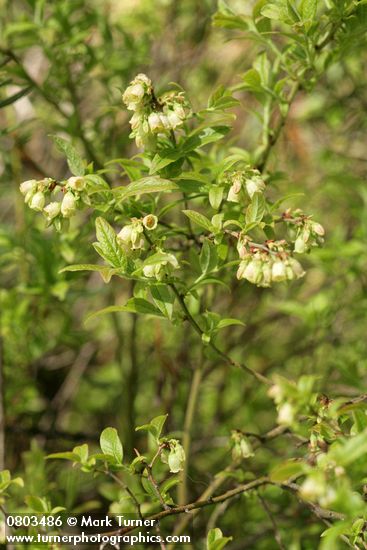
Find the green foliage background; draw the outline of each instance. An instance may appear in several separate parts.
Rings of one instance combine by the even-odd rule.
[[[348,522],[320,517],[293,492],[271,485],[201,511],[196,517],[194,548],[204,548],[207,531],[217,526],[230,537],[227,549],[303,549],[366,548],[363,532],[365,508],[352,502],[352,493],[364,494],[367,431],[364,396],[366,375],[366,164],[365,145],[366,115],[366,2],[343,0],[317,2],[318,15],[308,24],[288,20],[282,9],[312,10],[314,2],[248,2],[236,0],[218,5],[212,0],[66,1],[4,1],[0,2],[0,217],[2,410],[4,415],[2,466],[24,479],[24,487],[13,486],[6,501],[7,511],[31,510],[29,496],[40,497],[52,507],[63,506],[69,511],[94,509],[124,512],[135,510],[125,490],[107,475],[94,477],[64,462],[44,460],[44,456],[86,443],[96,451],[101,431],[107,426],[117,427],[128,461],[133,460],[136,447],[142,453],[149,453],[146,433],[134,429],[159,415],[168,414],[164,432],[180,440],[187,437],[187,406],[198,367],[204,363],[191,430],[191,449],[187,464],[187,502],[193,502],[220,478],[219,493],[265,475],[292,458],[313,466],[306,425],[312,425],[315,409],[329,402],[353,402],[353,413],[336,413],[321,436],[324,453],[339,436],[345,445],[359,435],[356,445],[361,451],[351,464],[345,464],[349,486],[341,489],[333,511],[345,515]],[[231,146],[245,151],[250,164],[261,156],[264,136],[283,115],[275,100],[265,125],[261,92],[251,69],[265,51],[271,60],[276,47],[288,53],[289,74],[305,61],[296,48],[304,33],[319,44],[330,28],[336,31],[299,87],[277,141],[270,143],[268,165],[274,199],[290,195],[283,207],[302,207],[326,228],[325,246],[305,258],[306,276],[299,281],[263,289],[223,274],[227,288],[209,284],[203,292],[201,308],[245,324],[225,327],[216,337],[216,344],[233,358],[272,380],[275,374],[297,382],[303,374],[316,376],[311,398],[303,387],[292,396],[298,407],[299,423],[274,438],[263,436],[277,426],[277,410],[265,387],[209,349],[188,324],[131,313],[114,313],[84,321],[87,315],[113,304],[125,304],[132,294],[132,281],[115,278],[105,285],[98,273],[59,273],[66,265],[95,263],[95,216],[80,212],[67,231],[46,230],[44,219],[25,206],[18,189],[21,181],[51,176],[62,180],[70,175],[69,167],[49,136],[55,134],[71,141],[82,157],[108,179],[112,186],[126,184],[126,161],[104,164],[113,159],[127,159],[138,152],[129,137],[129,119],[120,95],[137,73],[146,72],[160,91],[175,81],[186,90],[195,112],[205,108],[209,97],[220,84],[231,89],[239,103],[230,110],[237,116],[224,140],[206,147],[207,167],[221,161]],[[246,434],[256,454],[234,464],[229,436],[234,429]],[[161,508],[152,495],[146,495],[137,476],[127,481],[136,493],[148,515]],[[257,23],[262,40],[252,37],[246,17]],[[340,529],[320,539],[326,523]],[[164,481],[168,474],[160,464],[156,475]],[[177,486],[170,491],[173,504],[177,502]],[[190,311],[199,314],[193,299]],[[195,269],[195,252],[189,260]]]

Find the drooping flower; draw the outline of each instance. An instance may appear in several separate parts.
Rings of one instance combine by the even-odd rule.
[[[68,218],[72,217],[76,210],[76,199],[74,195],[71,191],[68,191],[64,196],[61,205],[61,213],[64,218]]]
[[[59,215],[61,210],[61,206],[60,203],[56,202],[51,202],[44,208],[44,212],[49,220],[53,219]]]
[[[32,209],[38,211],[42,211],[44,207],[45,203],[45,196],[43,192],[39,191],[38,191],[30,198],[29,207]]]
[[[66,183],[66,187],[71,190],[78,192],[83,191],[86,185],[86,181],[84,177],[78,176],[74,176],[67,179]]]

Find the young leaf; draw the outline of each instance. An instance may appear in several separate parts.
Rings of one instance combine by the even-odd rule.
[[[213,209],[218,210],[222,201],[223,197],[224,191],[223,187],[217,186],[213,186],[210,188],[209,195],[209,202]]]
[[[153,435],[157,442],[159,440],[161,433],[163,427],[168,415],[167,414],[165,415],[161,415],[154,418],[152,420],[149,424],[147,424],[140,426],[136,427],[136,431],[140,431],[142,430],[147,431]]]
[[[210,220],[200,213],[193,210],[183,210],[183,213],[195,223],[210,232],[213,232],[214,228]]]
[[[125,187],[118,187],[113,190],[118,196],[119,200],[124,200],[129,197],[146,193],[150,193],[177,190],[179,185],[169,180],[163,179],[157,176],[149,176],[133,182]]]
[[[218,528],[214,528],[209,531],[207,537],[207,550],[222,550],[232,539],[232,537],[223,537],[223,535],[222,531]]]
[[[102,451],[104,455],[112,456],[118,464],[122,464],[123,454],[123,449],[121,441],[115,428],[109,427],[104,429],[100,437],[100,446]]]
[[[116,268],[121,267],[125,272],[127,269],[129,264],[126,256],[119,244],[117,240],[116,233],[110,225],[104,218],[98,217],[96,220],[96,234],[98,242],[94,246],[98,253],[109,263]]]
[[[241,320],[233,318],[225,318],[220,320],[216,327],[217,330],[230,326],[234,325],[245,326],[245,322],[244,324]]]
[[[87,322],[94,318],[98,316],[116,312],[124,312],[137,313],[162,317],[161,311],[152,304],[146,300],[142,298],[130,298],[124,306],[120,306],[116,305],[107,307],[92,313],[86,317],[85,321]]]
[[[56,453],[53,453],[46,456],[47,459],[60,459],[69,460],[75,462],[80,462],[80,455],[73,452],[60,452]]]
[[[262,193],[255,193],[250,204],[247,208],[246,213],[246,224],[255,223],[259,223],[262,219],[265,213],[266,206],[264,197]]]
[[[216,268],[218,260],[216,248],[207,238],[203,244],[200,255],[200,266],[203,274],[205,274],[212,271]]]
[[[172,319],[173,311],[174,297],[167,286],[163,284],[158,284],[156,285],[151,285],[150,289],[154,302],[159,309],[163,314],[163,315],[169,319]]]
[[[67,161],[70,170],[74,176],[83,176],[85,172],[84,165],[83,161],[79,154],[73,146],[67,140],[55,135],[51,135],[59,151],[65,154]]]
[[[317,7],[317,0],[302,0],[299,9],[301,14],[304,21],[311,21],[315,18]]]
[[[305,472],[305,465],[301,462],[296,461],[292,460],[288,460],[272,469],[270,475],[270,479],[275,482],[282,482],[287,480],[298,476]]]
[[[73,265],[67,266],[59,271],[59,273],[68,272],[88,271],[92,271],[99,272],[104,282],[108,283],[113,275],[119,272],[119,269],[103,266],[96,264],[75,264]]]
[[[38,513],[44,513],[48,511],[48,509],[47,505],[45,501],[39,497],[31,495],[27,495],[24,499],[28,507],[32,510]]]

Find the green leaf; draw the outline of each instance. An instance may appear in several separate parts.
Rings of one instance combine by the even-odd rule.
[[[287,480],[298,476],[305,473],[305,466],[302,462],[291,460],[289,460],[277,466],[270,472],[270,477],[271,481],[278,482],[282,482]]]
[[[84,165],[83,161],[79,154],[73,146],[66,140],[60,137],[55,135],[51,135],[59,151],[65,154],[69,168],[73,175],[78,176],[83,176],[85,172]]]
[[[156,252],[144,260],[144,266],[151,265],[155,265],[160,264],[160,263],[165,261],[169,262],[172,258],[172,255],[168,253],[162,252]]]
[[[288,14],[285,6],[283,0],[280,0],[279,4],[268,2],[261,10],[261,15],[265,17],[279,21],[288,21]]]
[[[224,188],[219,186],[211,186],[210,190],[209,191],[209,202],[213,209],[218,210],[222,201],[224,192]]]
[[[87,444],[85,444],[78,446],[74,447],[73,452],[75,454],[80,457],[81,464],[87,462],[89,453],[89,449]]]
[[[39,497],[30,495],[29,495],[24,498],[25,502],[29,508],[34,511],[39,513],[43,513],[48,511],[48,509],[47,505],[45,501]]]
[[[232,537],[223,537],[223,535],[222,531],[218,528],[214,528],[209,531],[207,537],[207,550],[222,550],[232,539]]]
[[[120,269],[112,268],[95,264],[75,264],[73,265],[67,266],[60,270],[59,273],[67,272],[90,271],[94,271],[100,273],[104,282],[108,283],[113,275],[121,271]]]
[[[168,286],[163,284],[151,285],[150,289],[154,302],[159,309],[163,314],[166,317],[171,320],[172,319],[173,311],[174,297]]]
[[[129,264],[126,255],[119,244],[114,230],[104,218],[98,217],[96,220],[96,234],[98,243],[93,244],[98,253],[109,263],[116,268],[121,268],[125,271],[127,271]]]
[[[317,7],[317,0],[302,0],[299,9],[303,20],[306,21],[311,21],[315,18]]]
[[[243,84],[241,87],[245,89],[247,89],[253,92],[262,92],[263,90],[261,83],[261,78],[259,72],[254,68],[250,68],[242,77]]]
[[[265,213],[266,206],[264,197],[262,193],[255,193],[252,198],[250,205],[246,208],[246,224],[255,223],[259,223],[262,219]]]
[[[104,429],[100,437],[100,446],[103,454],[114,457],[114,458],[118,464],[122,464],[123,454],[123,449],[121,441],[115,428],[109,427]]]
[[[76,453],[72,452],[59,452],[57,453],[53,453],[46,456],[47,459],[58,459],[69,460],[75,462],[80,462],[80,455]]]
[[[195,223],[210,232],[214,232],[214,228],[210,220],[200,213],[193,210],[183,210],[183,213]]]
[[[234,98],[229,90],[222,85],[220,85],[210,96],[208,102],[208,109],[218,110],[230,108],[239,104],[238,100]]]
[[[201,249],[199,260],[200,260],[200,266],[203,274],[213,271],[217,266],[218,259],[216,247],[206,238]]]
[[[224,328],[228,326],[236,325],[245,326],[245,322],[244,324],[241,320],[233,318],[225,318],[220,320],[216,327],[217,330]]]
[[[350,522],[344,521],[337,522],[337,523],[325,530],[321,535],[322,540],[319,546],[319,550],[336,550],[340,548],[339,544],[339,539],[341,535],[349,534],[350,526]]]
[[[110,306],[94,312],[86,317],[85,321],[87,322],[94,318],[98,317],[98,316],[116,312],[124,312],[137,313],[157,316],[162,317],[163,316],[160,310],[156,308],[153,304],[142,298],[130,298],[127,303],[123,306]]]
[[[125,187],[118,187],[113,190],[118,196],[119,200],[123,200],[131,196],[142,195],[140,194],[149,193],[160,192],[176,190],[178,189],[178,185],[172,181],[165,179],[163,179],[158,176],[149,176],[133,182]]]
[[[156,417],[152,419],[150,423],[140,426],[136,427],[135,431],[147,431],[152,434],[154,438],[158,441],[161,435],[162,429],[165,423],[168,416],[168,414],[164,415],[161,415]]]

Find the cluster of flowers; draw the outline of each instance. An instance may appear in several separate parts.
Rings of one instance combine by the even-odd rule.
[[[261,287],[270,287],[273,282],[279,282],[301,278],[305,273],[300,263],[291,256],[287,249],[287,243],[283,240],[277,241],[267,240],[264,245],[259,245],[251,242],[245,234],[239,238],[237,248],[241,261],[237,273],[237,278],[247,280],[251,283]]]
[[[123,248],[126,253],[137,250],[142,250],[145,246],[144,230],[152,231],[157,227],[158,219],[154,214],[149,214],[141,219],[133,218],[129,224],[125,225],[117,235],[118,242]],[[157,253],[152,256],[147,258],[142,270],[145,277],[162,280],[167,276],[171,274],[173,270],[179,267],[178,261],[174,255],[166,252],[158,248]]]
[[[144,228],[148,230],[153,230],[157,227],[158,219],[154,214],[150,214],[141,219],[132,218],[131,223],[124,226],[121,230],[117,235],[118,240],[121,246],[124,248],[125,252],[128,252],[132,250],[138,250],[143,249],[145,245],[145,241],[143,233],[144,232]]]
[[[72,217],[77,209],[77,202],[79,201],[81,192],[86,188],[86,180],[82,177],[77,177],[73,176],[66,180],[64,184],[60,188],[58,183],[51,178],[45,178],[41,180],[28,180],[20,184],[20,190],[24,197],[25,202],[31,209],[42,212],[46,217],[48,222],[50,222],[58,217],[67,218]],[[62,189],[63,195],[61,201],[51,201],[46,206],[46,197],[54,191]]]
[[[151,81],[145,74],[139,74],[130,84],[123,94],[122,98],[128,109],[135,112],[130,120],[132,131],[130,137],[134,138],[138,147],[153,147],[157,134],[168,134],[182,125],[189,115],[189,108],[183,92],[170,92],[158,98],[155,97]]]
[[[337,487],[345,484],[346,479],[344,479],[345,469],[341,466],[336,466],[330,469],[328,473],[318,470],[312,471],[305,479],[300,488],[299,493],[302,498],[308,501],[318,502],[322,507],[327,508],[332,507],[337,499]],[[321,458],[318,462],[322,462]]]
[[[316,247],[322,245],[324,241],[323,237],[325,233],[323,226],[317,222],[313,221],[310,216],[306,216],[300,209],[295,210],[292,215],[290,208],[283,213],[283,219],[289,226],[289,231],[294,240],[294,251],[301,254],[309,251],[312,247]]]
[[[224,178],[226,183],[230,185],[230,188],[226,199],[231,202],[240,203],[248,196],[251,200],[255,193],[264,191],[265,187],[265,183],[260,172],[256,169],[249,166],[246,166],[244,170],[233,171],[225,173]]]
[[[166,276],[171,276],[172,271],[179,268],[179,263],[177,259],[173,254],[165,252],[162,250],[158,250],[158,254],[161,255],[161,259],[153,264],[148,262],[150,262],[149,257],[147,263],[143,267],[143,273],[145,277],[150,278],[155,278],[161,282]]]
[[[239,461],[243,459],[253,457],[254,455],[253,449],[248,439],[241,431],[237,430],[233,430],[231,433],[232,457],[234,461]]]

